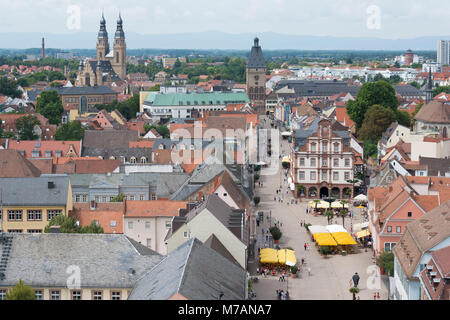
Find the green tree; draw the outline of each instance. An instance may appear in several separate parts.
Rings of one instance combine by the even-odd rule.
[[[389,82],[395,84],[402,82],[402,78],[398,75],[392,75],[391,77],[390,75]]]
[[[60,233],[104,233],[103,228],[94,221],[88,226],[83,227],[79,226],[75,218],[66,216],[61,214],[52,218],[49,223],[44,229],[44,233],[50,233],[50,226],[60,226]]]
[[[66,216],[61,214],[52,218],[49,223],[44,229],[45,234],[46,233],[50,233],[50,227],[53,226],[59,226],[60,228],[60,232],[63,233],[80,233],[81,229],[77,224],[77,222],[75,218]]]
[[[352,100],[347,103],[347,112],[352,120],[356,123],[357,129],[361,128],[367,110],[374,105],[379,105],[390,108],[394,111],[398,109],[398,101],[396,96],[394,87],[386,81],[379,81],[366,83],[360,88],[355,100]]]
[[[84,133],[85,129],[80,122],[76,121],[72,121],[64,124],[57,129],[55,135],[55,140],[70,141],[78,141],[80,140],[84,137]]]
[[[364,118],[364,121],[358,133],[360,139],[365,140],[375,139],[378,140],[395,119],[395,115],[392,109],[378,105],[372,105],[367,111]]]
[[[23,281],[19,279],[14,288],[9,289],[5,297],[6,300],[35,300],[36,298],[35,294],[33,290],[30,286],[25,285]]]
[[[124,198],[125,200],[125,195],[121,193],[120,194],[114,197],[109,201],[112,202],[123,202]]]
[[[255,196],[253,200],[256,207],[260,202],[260,197],[256,196]]]
[[[344,209],[342,209],[340,210],[338,215],[342,218],[342,224],[344,228],[345,226],[345,219],[347,215],[347,211]]]
[[[441,93],[444,92],[448,94],[450,94],[450,86],[440,86],[436,87],[433,91],[433,96],[436,96]]]
[[[378,154],[378,152],[377,141],[371,139],[369,140],[365,140],[364,143],[364,158],[368,159],[369,158],[376,158]]]
[[[398,110],[395,112],[395,116],[398,123],[406,127],[410,127],[411,125],[411,117],[409,113],[405,111],[402,111]]]
[[[155,92],[159,92],[160,90],[160,84],[158,84],[156,85],[151,88],[150,89],[149,91]]]
[[[382,254],[380,254],[377,258],[377,266],[384,270],[385,273],[392,277],[394,276],[394,255],[392,251],[388,251],[384,250]]]
[[[356,300],[356,294],[357,294],[361,291],[357,288],[353,287],[349,289],[349,292],[352,293],[353,299],[354,300]]]
[[[409,84],[417,89],[420,89],[421,86],[420,85],[417,81],[414,81],[410,83]]]
[[[102,227],[98,225],[99,224],[94,221],[92,221],[90,225],[81,228],[81,233],[95,234],[104,233],[104,231]]]
[[[327,210],[324,215],[327,217],[327,223],[330,224],[330,221],[333,219],[334,215],[333,211],[331,210]]]
[[[14,98],[20,98],[22,97],[22,93],[17,87],[17,83],[13,80],[11,80],[6,77],[0,77],[0,94]]]
[[[16,128],[19,134],[20,141],[21,140],[34,140],[40,138],[34,133],[34,128],[36,125],[40,125],[40,121],[34,116],[30,115],[29,116],[25,116],[17,119],[15,122]]]
[[[43,91],[37,101],[36,107],[36,111],[41,114],[48,119],[51,124],[58,124],[61,122],[61,118],[64,111],[61,99],[56,91],[52,90],[48,91]]]
[[[146,124],[145,123],[144,128],[146,131],[146,133],[152,129],[154,129],[164,138],[170,138],[170,131],[168,127],[164,125],[158,125],[158,126]]]
[[[271,232],[272,238],[276,241],[277,241],[281,238],[282,234],[282,233],[278,227],[274,226],[269,229],[270,234]]]

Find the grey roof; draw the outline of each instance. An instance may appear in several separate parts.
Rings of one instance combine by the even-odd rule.
[[[445,176],[446,172],[450,172],[450,159],[431,158],[419,156],[419,164],[421,165],[425,165],[427,166],[427,170],[428,176]]]
[[[215,235],[214,232],[204,243],[204,245],[214,250],[226,258],[230,261],[239,266],[240,266],[239,262],[238,262],[220,241]]]
[[[308,138],[318,130],[318,124],[320,120],[320,118],[316,118],[313,123],[309,126],[309,128],[305,130],[305,129],[294,130],[295,151],[298,151],[301,146],[305,145],[306,141],[307,137]]]
[[[82,187],[88,187],[92,188],[96,187],[107,188],[114,188],[118,189],[122,187],[133,186],[147,187],[148,186],[153,187],[158,197],[168,198],[179,189],[184,182],[188,179],[189,174],[185,173],[132,173],[128,174],[120,173],[113,173],[109,176],[104,174],[75,174],[70,176],[70,180],[73,188]]]
[[[48,88],[43,90],[46,91],[56,91],[60,95],[87,95],[108,94],[114,94],[116,95],[117,93],[108,87],[104,86],[89,86],[85,87],[62,87]],[[96,65],[96,61],[94,61],[95,63],[95,67]]]
[[[402,96],[425,96],[425,94],[424,92],[419,90],[415,87],[408,84],[406,85],[394,85],[394,90],[395,88],[396,93]]]
[[[110,234],[27,234],[6,234],[12,238],[12,248],[9,255],[4,279],[0,281],[0,286],[12,286],[21,278],[25,284],[35,287],[67,287],[70,273],[67,273],[68,267],[75,266],[80,268],[81,288],[132,288],[136,282],[143,274],[162,260],[162,256],[129,239],[126,235]]]
[[[132,141],[138,141],[138,132],[133,130],[86,130],[84,134],[83,143],[83,149],[86,148],[129,148],[129,143]]]
[[[136,157],[138,162],[141,157],[147,157],[147,163],[151,163],[152,153],[152,149],[148,148],[109,148],[95,147],[97,148],[83,147],[83,156],[88,157],[97,157],[101,156],[104,159],[108,159],[113,156],[115,159],[119,159],[121,156],[125,157],[125,161],[128,161],[132,156]]]
[[[179,145],[184,145],[187,151],[188,150],[189,150],[190,145],[194,145],[195,150],[199,150],[205,148],[213,142],[214,141],[209,141],[202,139],[173,139],[175,140],[170,139],[166,139],[162,138],[163,139],[155,139],[154,144],[152,150],[155,151],[159,149],[162,144],[165,147],[163,148],[168,150],[172,148],[172,145],[181,146]]]
[[[205,201],[195,208],[187,213],[186,218],[188,222],[194,219],[201,212],[206,209],[212,214],[226,227],[239,239],[246,245],[248,245],[248,239],[244,231],[243,235],[241,226],[245,225],[245,210],[234,209],[231,207],[216,194],[210,194]]]
[[[202,187],[206,183],[210,181],[225,170],[229,172],[234,181],[239,185],[240,181],[232,171],[223,164],[212,164],[202,163],[197,166],[191,174],[190,178],[184,182],[184,183],[170,198],[170,200],[184,200],[194,193],[196,191]]]
[[[159,264],[146,274],[139,280],[129,296],[129,300],[167,300],[177,293],[190,300],[218,300],[220,293],[223,293],[222,300],[241,300],[246,299],[247,273],[245,270],[231,262],[214,250],[204,245],[197,239],[193,238],[182,245],[172,252]]]
[[[28,205],[57,206],[65,206],[67,203],[69,188],[69,177],[66,175],[41,175],[40,177],[22,178],[4,178],[0,179],[0,189],[2,192],[2,200],[4,206],[24,206]],[[48,187],[48,182],[54,182],[54,187],[50,189]]]
[[[97,69],[99,66],[102,73],[107,73],[111,75],[111,80],[114,81],[121,81],[120,77],[116,74],[110,62],[111,61],[105,60],[98,61],[96,60],[90,60],[88,61],[91,67],[95,74],[97,73]],[[106,75],[102,75],[103,80],[106,81],[108,76]],[[112,93],[117,93],[111,89],[107,87],[104,88],[108,88],[111,92]],[[108,93],[106,92],[101,92],[104,93]]]
[[[247,68],[266,68],[265,62],[261,47],[259,45],[259,39],[255,37],[254,44],[254,45],[251,50],[247,65]]]
[[[293,89],[295,91],[295,95],[300,96],[331,96],[335,94],[339,94],[343,92],[349,92],[352,96],[356,96],[360,88],[360,86],[349,85],[345,82],[342,81],[326,80],[311,81],[307,80],[282,80],[277,83],[274,89],[275,92],[282,88],[288,86],[289,89]]]

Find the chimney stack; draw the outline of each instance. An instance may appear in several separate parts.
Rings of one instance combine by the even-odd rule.
[[[45,41],[43,37],[42,40],[42,59],[45,59]]]

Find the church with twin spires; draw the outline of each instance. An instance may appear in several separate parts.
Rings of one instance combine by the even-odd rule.
[[[117,22],[117,27],[114,39],[113,50],[110,50],[105,18],[102,13],[102,18],[100,22],[100,29],[98,34],[96,59],[87,59],[84,61],[80,61],[79,69],[75,86],[107,86],[114,82],[118,81],[125,80],[126,76],[126,48],[125,35],[123,29],[123,22],[120,13]]]

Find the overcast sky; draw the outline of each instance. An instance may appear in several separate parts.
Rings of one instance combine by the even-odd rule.
[[[354,37],[379,37],[392,39],[403,38],[413,38],[423,36],[440,36],[450,34],[450,1],[438,0],[314,0],[168,0],[162,1],[145,0],[0,0],[0,10],[3,14],[0,20],[0,32],[44,32],[49,33],[90,32],[97,31],[102,10],[104,10],[109,34],[114,32],[119,9],[124,21],[125,32],[150,33],[173,33],[196,32],[211,30],[233,33],[250,33],[272,32],[301,35]],[[80,8],[80,23],[77,29],[76,14],[71,16],[68,11],[71,5]],[[378,20],[376,11],[366,12],[371,5],[377,6],[381,12]]]

